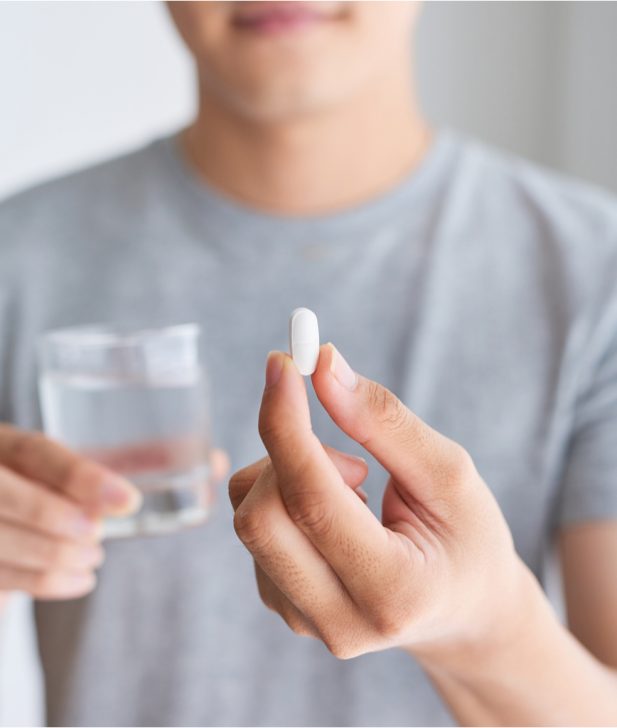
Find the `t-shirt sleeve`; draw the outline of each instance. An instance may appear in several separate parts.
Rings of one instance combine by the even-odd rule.
[[[586,357],[590,364],[579,390],[574,415],[572,433],[567,451],[560,492],[557,514],[557,526],[583,521],[607,519],[617,519],[617,302],[607,309],[586,349]]]

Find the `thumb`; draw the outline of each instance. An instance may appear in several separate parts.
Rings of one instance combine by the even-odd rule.
[[[355,373],[335,347],[330,343],[321,347],[318,365],[312,379],[315,391],[321,403],[337,425],[349,436],[358,442],[377,459],[399,484],[418,497],[435,496],[445,488],[451,490],[453,485],[464,481],[473,465],[465,450],[456,443],[434,430],[413,413],[388,389]]]

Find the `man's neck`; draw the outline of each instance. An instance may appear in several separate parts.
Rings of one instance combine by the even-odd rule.
[[[259,122],[239,115],[202,91],[198,117],[181,137],[185,154],[201,176],[211,185],[239,202],[264,211],[285,215],[303,215],[322,214],[358,204],[384,193],[409,174],[420,162],[430,143],[430,132],[417,108],[409,74],[401,72],[381,79],[373,87],[337,107],[289,121]]]

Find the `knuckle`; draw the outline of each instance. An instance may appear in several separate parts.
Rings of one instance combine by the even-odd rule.
[[[269,442],[280,437],[281,429],[274,420],[263,415],[261,412],[258,419],[258,432],[263,442]]]
[[[230,500],[234,508],[237,508],[248,494],[259,479],[263,478],[270,468],[270,461],[268,457],[261,460],[235,472],[230,478],[228,486],[228,491]]]
[[[271,537],[267,527],[265,519],[258,509],[247,507],[242,505],[235,511],[233,522],[235,532],[244,545],[252,552],[257,552],[265,550]]]
[[[285,608],[280,608],[279,613],[288,626],[296,635],[303,636],[310,636],[312,632],[306,621],[299,612],[293,609]]]
[[[293,630],[298,636],[307,637],[315,637],[314,632],[308,623],[303,621],[297,625]]]
[[[280,418],[267,417],[261,412],[258,421],[258,429],[261,440],[269,451],[275,448],[279,448],[287,446],[293,438],[293,434],[292,430],[281,423]]]
[[[394,610],[390,608],[383,608],[372,615],[371,621],[373,629],[380,638],[387,641],[396,640],[402,632],[404,624],[404,620],[399,610]]]
[[[444,471],[444,479],[447,481],[445,485],[455,486],[459,486],[475,476],[476,470],[472,459],[469,453],[461,446],[453,442],[452,451],[447,466]]]
[[[302,529],[320,538],[327,538],[333,531],[333,516],[331,508],[321,497],[313,493],[299,490],[285,494],[285,504],[291,520]]]
[[[26,464],[36,456],[39,450],[46,440],[43,435],[39,433],[18,430],[13,432],[11,445],[9,449],[9,460],[19,466]]]
[[[251,510],[241,505],[236,511],[233,518],[233,524],[235,532],[242,542],[246,543],[246,540],[250,540],[253,533],[258,531],[258,525],[256,524],[256,520]]]
[[[392,430],[398,429],[406,423],[407,417],[407,409],[399,399],[389,390],[374,382],[369,382],[367,397],[370,409],[379,425]]]
[[[272,612],[279,613],[277,608],[273,601],[269,598],[268,594],[259,590],[261,600],[265,607]]]
[[[372,600],[371,604],[367,606],[364,613],[373,633],[378,637],[381,644],[397,642],[414,621],[416,612],[418,608],[418,599],[409,580],[408,567],[401,565],[401,567],[393,568],[384,578],[379,596]]]
[[[240,502],[249,488],[249,485],[246,478],[243,474],[243,471],[238,471],[229,479],[228,490],[230,501],[234,506]]]
[[[362,650],[357,648],[350,639],[341,637],[338,633],[337,635],[330,635],[322,636],[322,640],[330,653],[339,660],[349,660],[362,654]]]

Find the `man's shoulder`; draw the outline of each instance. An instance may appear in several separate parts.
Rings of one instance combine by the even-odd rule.
[[[596,186],[550,170],[509,153],[458,135],[456,163],[452,165],[444,216],[446,232],[456,240],[464,256],[479,254],[484,261],[483,269],[493,271],[509,290],[528,291],[534,300],[544,300],[556,315],[571,320],[582,315],[590,320],[603,316],[605,311],[617,305],[617,198],[612,194]]]
[[[473,140],[466,139],[460,144],[461,168],[465,170],[464,181],[469,184],[468,194],[476,195],[475,204],[502,216],[504,227],[510,223],[520,223],[526,231],[535,230],[541,240],[571,249],[578,247],[584,248],[588,243],[594,246],[599,254],[603,248],[607,254],[617,249],[617,196],[598,186],[547,168],[523,158]]]
[[[6,252],[9,245],[22,244],[30,236],[38,237],[46,231],[48,238],[64,225],[87,224],[90,217],[101,218],[113,209],[114,215],[122,214],[123,209],[127,211],[141,206],[152,173],[157,149],[163,140],[157,140],[128,152],[40,183],[18,192],[0,202],[0,248]]]

